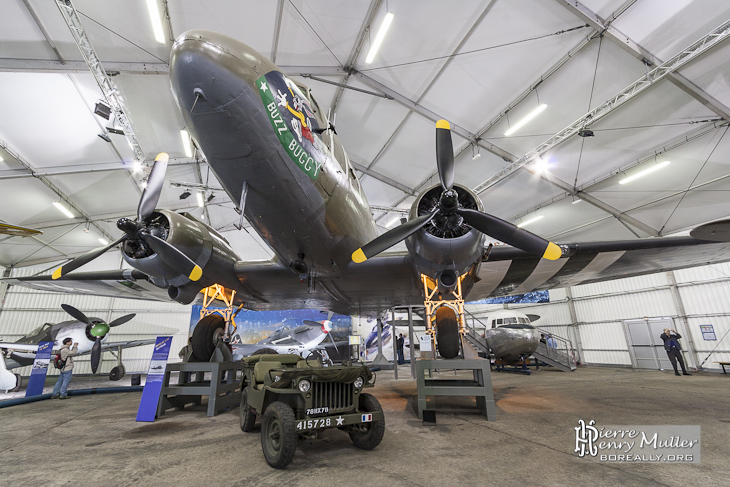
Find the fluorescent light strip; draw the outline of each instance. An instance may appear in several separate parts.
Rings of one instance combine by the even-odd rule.
[[[98,238],[98,241],[103,245],[108,245],[109,243],[106,239],[102,238]]]
[[[365,63],[368,64],[372,63],[377,52],[380,47],[389,28],[392,22],[394,15],[392,12],[388,12],[385,16],[379,30],[371,47],[369,51],[366,58]]]
[[[547,104],[543,103],[536,108],[525,117],[514,125],[508,130],[503,135],[508,136],[512,134],[530,121],[547,108]]]
[[[203,194],[200,192],[198,192],[197,195],[197,199],[199,207],[204,207],[204,203]]]
[[[575,199],[572,203],[572,204],[576,204],[581,202],[583,200],[579,198],[580,199]]]
[[[192,148],[191,146],[189,133],[184,129],[180,131],[180,132],[184,148],[184,150],[186,157],[192,157]]]
[[[537,221],[543,218],[542,214],[537,216],[531,219],[521,223],[516,227],[521,228]]]
[[[155,38],[158,43],[165,44],[165,40],[162,25],[161,19],[158,8],[156,0],[147,0],[147,5],[152,25]]]
[[[64,206],[59,202],[53,202],[53,205],[66,216],[69,218],[75,218],[75,215],[72,213]]]
[[[656,164],[640,172],[634,174],[625,178],[618,183],[620,184],[625,184],[646,175],[664,167],[670,164],[669,160]]]

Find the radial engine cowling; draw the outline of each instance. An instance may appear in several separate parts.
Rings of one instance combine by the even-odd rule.
[[[484,235],[465,223],[462,217],[455,213],[450,214],[439,214],[421,230],[413,234],[406,243],[414,258],[417,271],[439,282],[439,290],[443,293],[452,291],[455,286],[452,272],[458,277],[469,271],[474,264],[479,261],[483,250]],[[440,184],[428,189],[418,197],[411,208],[409,218],[413,219],[433,212],[442,197],[444,190]],[[455,184],[453,188],[458,196],[458,202],[461,207],[483,211],[481,200],[467,188]]]
[[[233,267],[238,258],[225,239],[213,229],[187,213],[179,214],[171,211],[158,209],[150,215],[148,229],[151,234],[169,243],[187,256],[203,270],[203,277],[197,281],[192,281],[185,275],[162,260],[143,239],[126,240],[122,247],[123,259],[133,267],[149,275],[156,286],[167,287],[171,298],[183,304],[190,303],[201,289],[217,282],[224,285],[226,276],[235,277]]]

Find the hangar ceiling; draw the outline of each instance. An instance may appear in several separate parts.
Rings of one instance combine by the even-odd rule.
[[[527,229],[556,242],[622,239],[675,234],[712,220],[730,216],[730,136],[726,137],[730,115],[730,45],[723,36],[710,37],[713,47],[697,50],[695,43],[730,20],[730,4],[723,0],[551,0],[462,0],[455,2],[400,0],[298,0],[256,1],[150,0],[163,19],[164,43],[156,42],[146,0],[111,2],[72,1],[87,38],[110,78],[148,164],[163,150],[172,156],[167,181],[184,183],[182,188],[165,185],[159,207],[192,211],[221,231],[244,260],[268,259],[272,254],[255,232],[235,229],[239,216],[202,158],[186,156],[179,131],[185,127],[169,90],[168,62],[172,40],[187,30],[200,28],[221,32],[249,44],[311,88],[323,110],[330,111],[381,228],[393,226],[418,193],[435,182],[434,121],[442,117],[453,123],[457,182],[477,190],[489,213],[519,224],[540,216]],[[114,122],[93,114],[102,92],[82,56],[60,8],[51,0],[9,0],[0,19],[0,221],[44,231],[37,237],[0,236],[0,265],[10,268],[61,261],[117,238],[116,219],[135,215],[144,173],[134,168],[134,152],[124,136],[107,132]],[[365,64],[365,56],[387,11],[394,12],[393,23],[373,63]],[[511,136],[504,133],[542,103],[548,107]],[[672,163],[624,185],[618,181],[665,161]],[[206,207],[199,208],[195,194],[201,184],[205,190]],[[67,219],[52,204],[61,201],[74,216]],[[186,184],[193,188],[191,198],[180,199]],[[669,62],[671,73],[654,69]],[[642,90],[626,91],[636,81]],[[588,129],[592,138],[575,133]]]

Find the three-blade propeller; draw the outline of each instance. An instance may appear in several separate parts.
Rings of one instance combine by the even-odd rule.
[[[124,232],[123,236],[116,241],[103,247],[97,248],[87,252],[56,269],[52,275],[52,279],[57,279],[97,258],[108,250],[127,240],[134,241],[142,241],[159,256],[162,261],[193,281],[199,280],[202,275],[202,269],[181,251],[150,232],[149,219],[153,213],[159,200],[163,185],[169,157],[167,153],[160,153],[156,158],[154,165],[140,199],[137,211],[137,217],[135,221],[125,218],[118,220],[117,227]]]
[[[63,303],[60,307],[70,315],[77,320],[90,326],[89,334],[95,338],[94,344],[91,350],[91,363],[92,373],[96,373],[100,362],[101,354],[101,341],[108,333],[110,328],[124,324],[134,318],[136,314],[129,314],[116,319],[109,323],[100,322],[94,323],[82,312],[72,306]]]
[[[352,260],[357,263],[363,262],[395,245],[429,224],[438,215],[446,217],[434,221],[453,221],[453,217],[461,217],[464,222],[480,232],[526,252],[552,260],[560,258],[562,254],[560,247],[553,243],[492,215],[460,206],[458,192],[453,189],[454,179],[454,160],[450,126],[446,120],[439,120],[436,125],[436,149],[438,173],[443,190],[436,206],[432,213],[419,216],[377,237],[352,254]]]

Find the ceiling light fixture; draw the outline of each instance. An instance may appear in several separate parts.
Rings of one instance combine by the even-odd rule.
[[[199,192],[195,194],[197,195],[198,206],[202,208],[204,205],[203,193]]]
[[[207,201],[209,204],[215,197],[216,196],[212,193],[208,196]]]
[[[508,136],[512,134],[530,121],[547,108],[547,104],[541,104],[521,120],[514,125],[503,134],[506,136]]]
[[[538,157],[535,161],[533,165],[534,169],[537,174],[541,174],[547,171],[548,167],[547,161],[541,157]]]
[[[654,165],[644,170],[627,177],[618,182],[620,184],[625,184],[646,175],[664,167],[670,164],[668,160]]]
[[[481,157],[480,150],[479,146],[475,144],[472,144],[472,159],[473,161],[478,159]]]
[[[190,191],[186,190],[181,194],[180,193],[179,199],[183,200],[187,198],[192,195],[191,194]]]
[[[103,245],[108,245],[109,242],[106,239],[102,238],[98,238],[98,241]]]
[[[158,43],[165,44],[165,40],[162,25],[161,19],[156,0],[147,0],[147,5],[151,22],[152,24],[155,39]]]
[[[98,138],[99,137],[105,141],[109,143],[111,143],[111,140],[107,133],[100,133],[102,134],[98,134]]]
[[[112,127],[106,127],[107,131],[110,133],[116,134],[119,135],[124,135],[124,134],[123,130]]]
[[[94,111],[95,114],[105,119],[109,120],[111,112],[111,108],[109,106],[104,103],[100,101],[96,103]]]
[[[53,205],[67,217],[70,218],[75,218],[74,214],[69,211],[66,207],[59,202],[54,202]]]
[[[185,154],[188,158],[192,157],[192,148],[191,146],[189,132],[188,134],[187,130],[184,129],[179,132],[181,136]]]
[[[542,219],[544,217],[541,215],[539,215],[535,217],[519,224],[516,226],[519,228],[521,228]]]
[[[137,172],[141,170],[142,166],[141,162],[137,160],[135,160],[132,165],[132,168],[133,172]]]
[[[572,200],[572,204],[576,204],[581,202],[583,200],[579,198],[576,199],[575,198],[573,202]]]
[[[385,36],[392,22],[394,15],[392,12],[387,12],[383,20],[379,30],[370,48],[366,57],[365,63],[368,64],[372,63],[377,52],[384,39]]]

